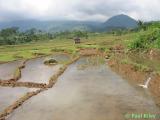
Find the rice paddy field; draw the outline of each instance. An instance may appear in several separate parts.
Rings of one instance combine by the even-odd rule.
[[[131,33],[120,35],[115,35],[104,33],[89,33],[88,39],[82,38],[80,44],[75,44],[73,39],[61,38],[52,39],[46,42],[34,42],[26,44],[14,45],[8,45],[0,46],[0,104],[0,120],[37,120],[41,119],[46,120],[60,120],[58,119],[67,120],[98,120],[96,119],[106,120],[106,118],[113,120],[117,119],[122,120],[127,119],[126,115],[134,113],[144,113],[156,114],[160,112],[160,99],[159,95],[160,91],[159,66],[158,58],[153,56],[148,56],[148,52],[142,51],[131,52],[128,46],[136,37],[137,33]],[[45,64],[49,60],[54,60],[55,64]]]
[[[43,55],[48,55],[53,54],[56,52],[61,52],[76,53],[76,51],[80,48],[94,48],[98,49],[103,48],[101,49],[106,50],[108,49],[115,44],[122,44],[126,45],[128,41],[132,38],[133,38],[134,34],[128,34],[120,36],[116,36],[110,35],[106,33],[93,33],[89,34],[89,39],[82,39],[80,45],[75,45],[73,39],[65,39],[67,38],[59,39],[54,39],[46,42],[38,42],[25,44],[17,45],[12,45],[0,46],[0,62],[6,62],[21,59],[27,59],[32,58]]]

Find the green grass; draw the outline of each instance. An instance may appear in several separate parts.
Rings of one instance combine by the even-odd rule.
[[[14,45],[0,46],[0,61],[3,62],[15,60],[21,58],[26,59],[35,57],[34,54],[35,53],[49,54],[52,54],[53,53],[52,49],[57,48],[67,47],[67,49],[70,49],[72,44],[72,42],[70,41],[65,40],[59,41],[61,40],[57,41],[59,40],[55,41],[57,40],[53,41],[50,41],[45,43],[41,42],[37,43],[33,43],[20,45]]]
[[[59,38],[48,41],[43,40],[45,41],[43,42],[41,41],[27,44],[15,45],[10,45],[0,46],[0,62],[4,62],[16,60],[21,59],[28,59],[36,57],[35,54],[35,53],[39,54],[48,55],[53,54],[59,52],[66,52],[70,54],[72,54],[72,56],[77,56],[78,52],[76,52],[80,49],[87,48],[92,48],[97,49],[103,52],[108,52],[110,47],[114,46],[115,45],[120,44],[124,46],[126,51],[128,50],[128,46],[132,43],[138,38],[139,40],[139,35],[144,35],[152,30],[150,29],[147,31],[143,31],[131,33],[126,34],[118,36],[115,36],[111,34],[103,33],[91,33],[87,34],[89,35],[88,39],[82,38],[81,43],[76,45],[75,45],[73,40],[71,39],[63,38],[59,39]],[[144,71],[152,67],[156,69],[158,71],[160,71],[159,62],[151,62],[147,63],[146,61],[142,63],[143,62],[133,62],[126,58],[117,58],[120,59],[121,64],[131,64],[136,67],[135,68],[136,70],[140,70]],[[156,63],[156,65],[155,65],[151,63]],[[154,46],[149,46],[152,47],[156,47]],[[113,57],[113,55],[110,56]]]
[[[132,40],[128,46],[131,50],[142,50],[142,51],[155,48],[158,49],[160,49],[160,22],[153,22],[152,24],[148,24],[146,27],[146,30],[140,30],[140,31],[136,33],[136,37],[132,39]]]
[[[18,68],[17,68],[14,73],[13,79],[14,78],[16,80],[18,80],[21,76],[21,70]]]
[[[142,72],[150,71],[150,68],[146,65],[136,63],[132,63],[132,65],[133,65],[135,70],[138,71],[144,71]]]
[[[130,61],[127,59],[125,58],[121,60],[120,63],[123,64],[130,64]]]
[[[39,53],[47,55],[52,54],[53,54],[56,52],[67,52],[71,54],[76,54],[78,50],[78,49],[85,48],[94,48],[99,49],[103,51],[106,51],[107,49],[115,44],[125,44],[125,42],[132,38],[132,34],[125,35],[119,36],[115,36],[104,33],[97,34],[93,33],[90,33],[88,39],[84,39],[84,37],[81,41],[82,43],[78,45],[75,45],[73,40],[64,38],[65,39],[56,39],[45,42],[38,42],[26,44],[16,45],[10,45],[0,46],[0,62],[4,62],[16,60],[21,59],[27,59],[37,57],[33,54],[35,53]]]

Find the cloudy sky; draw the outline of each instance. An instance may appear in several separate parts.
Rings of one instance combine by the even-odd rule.
[[[0,0],[0,21],[4,21],[21,20],[25,19],[46,20],[77,20],[100,21],[104,21],[108,19],[110,17],[114,15],[121,14],[125,14],[130,16],[136,19],[139,19],[147,21],[154,20],[160,20],[160,0]]]

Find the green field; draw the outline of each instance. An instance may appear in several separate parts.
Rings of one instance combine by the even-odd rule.
[[[79,49],[90,48],[94,48],[103,52],[107,54],[110,48],[119,45],[123,46],[125,52],[129,51],[128,50],[133,53],[132,54],[128,60],[128,55],[123,55],[126,57],[121,58],[121,63],[123,63],[127,64],[131,63],[138,67],[139,68],[149,68],[153,69],[157,71],[160,71],[159,60],[157,59],[142,58],[143,54],[147,54],[152,50],[159,50],[160,46],[160,27],[159,29],[160,23],[158,22],[152,22],[154,23],[145,24],[137,29],[137,30],[132,31],[128,30],[129,31],[123,31],[116,33],[116,31],[114,31],[110,33],[103,32],[99,33],[91,32],[93,33],[88,32],[87,37],[82,35],[80,44],[75,44],[73,39],[74,33],[71,32],[67,33],[59,33],[59,35],[52,39],[47,39],[35,41],[34,38],[31,42],[21,43],[14,45],[1,45],[0,48],[0,63],[16,60],[23,59],[27,59],[54,54],[58,52],[65,52],[74,55],[78,54]],[[138,56],[135,59],[134,56]],[[83,35],[86,35],[86,31],[85,34]]]
[[[21,59],[27,59],[32,58],[37,56],[35,55],[48,55],[53,54],[56,52],[67,52],[72,54],[73,53],[77,53],[75,52],[79,49],[77,48],[95,48],[97,49],[102,48],[106,50],[112,46],[116,44],[120,44],[127,45],[128,41],[130,41],[132,37],[133,39],[134,34],[129,34],[118,36],[113,35],[105,33],[90,33],[88,39],[82,38],[81,40],[81,44],[75,45],[73,39],[69,39],[63,38],[59,39],[55,39],[43,42],[43,41],[38,42],[34,42],[26,44],[14,45],[6,45],[0,46],[0,62],[4,62],[16,60]]]

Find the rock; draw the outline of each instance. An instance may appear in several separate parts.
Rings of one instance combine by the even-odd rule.
[[[106,55],[105,58],[106,59],[110,59],[110,55]]]
[[[45,66],[46,65],[56,65],[58,63],[57,60],[53,59],[55,58],[51,58],[44,61]]]

